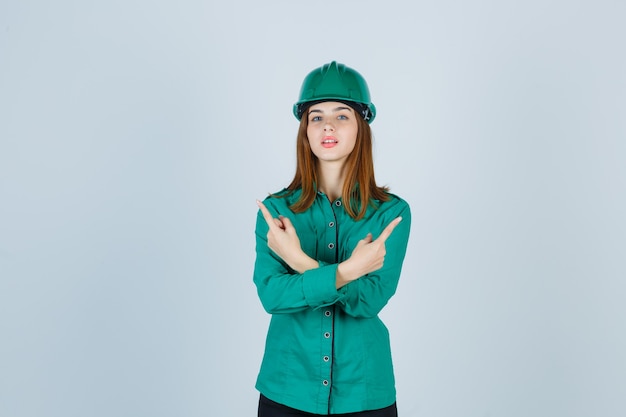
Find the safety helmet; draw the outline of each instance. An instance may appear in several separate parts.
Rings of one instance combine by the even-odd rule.
[[[325,101],[339,101],[351,106],[357,112],[370,124],[375,119],[376,109],[371,100],[369,90],[366,81],[357,71],[333,60],[332,62],[310,72],[305,78],[301,87],[299,99],[293,106],[293,113],[299,121],[307,108],[313,104]]]

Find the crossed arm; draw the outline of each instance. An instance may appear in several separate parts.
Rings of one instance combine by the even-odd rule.
[[[386,253],[385,243],[403,217],[395,217],[385,228],[378,238],[374,239],[370,232],[364,238],[360,240],[348,259],[337,265],[335,285],[338,289],[357,279],[382,268]],[[302,250],[299,238],[293,225],[288,218],[281,216],[274,218],[262,202],[257,200],[257,204],[268,226],[267,241],[268,246],[271,250],[294,270],[299,273],[318,268],[319,262],[310,257]]]

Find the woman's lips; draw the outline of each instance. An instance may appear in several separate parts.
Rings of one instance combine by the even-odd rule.
[[[337,142],[336,138],[329,136],[326,137],[325,136],[322,142],[322,146],[325,148],[331,148],[337,145],[338,142]]]

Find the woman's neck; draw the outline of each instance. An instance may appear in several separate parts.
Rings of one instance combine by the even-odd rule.
[[[342,196],[343,187],[345,179],[344,163],[327,163],[321,163],[319,167],[319,180],[318,189],[324,193],[328,197],[330,201],[334,201]]]

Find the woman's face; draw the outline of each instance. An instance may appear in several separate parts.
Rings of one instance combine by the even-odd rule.
[[[306,116],[308,120],[307,135],[311,150],[320,161],[331,162],[344,162],[355,147],[358,130],[356,117],[359,117],[350,106],[340,102],[334,102],[330,101],[312,105],[307,109]]]

